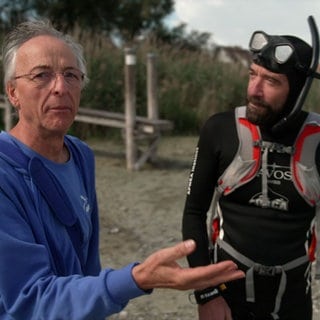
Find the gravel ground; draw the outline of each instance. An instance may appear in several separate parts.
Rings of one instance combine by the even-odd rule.
[[[126,170],[124,148],[123,144],[112,141],[88,141],[89,145],[95,150],[96,157],[97,188],[100,211],[101,258],[103,266],[119,268],[133,261],[141,261],[152,252],[157,249],[175,244],[181,240],[181,219],[185,196],[185,192],[189,169],[192,160],[194,147],[197,141],[197,137],[163,137],[158,150],[159,164],[156,168],[147,164],[139,172],[130,172]],[[162,289],[156,290],[152,295],[141,297],[130,302],[123,312],[108,318],[115,320],[119,319],[136,320],[193,320],[197,319],[196,306],[189,302],[189,292],[174,291]],[[314,283],[314,320],[320,320],[320,281]],[[182,259],[181,264],[186,266],[186,261]]]

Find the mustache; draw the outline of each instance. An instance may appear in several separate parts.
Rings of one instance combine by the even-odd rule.
[[[247,103],[250,103],[260,107],[267,108],[269,108],[269,104],[262,99],[258,97],[254,97],[255,96],[251,97],[248,97],[247,99]]]

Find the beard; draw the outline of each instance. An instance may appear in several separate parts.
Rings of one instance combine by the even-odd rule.
[[[256,97],[248,97],[247,99],[247,103],[246,116],[249,121],[254,124],[263,127],[270,127],[274,124],[276,123],[279,118],[279,112],[275,112],[273,107],[272,106],[261,99]]]

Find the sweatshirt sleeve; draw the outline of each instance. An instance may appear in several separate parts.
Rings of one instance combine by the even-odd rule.
[[[138,297],[145,294],[150,294],[153,290],[144,291],[139,288],[136,283],[132,276],[132,268],[139,263],[136,262],[132,263],[121,269],[114,271],[108,273],[106,281],[107,290],[112,299],[118,303],[124,305],[128,303],[128,301]]]

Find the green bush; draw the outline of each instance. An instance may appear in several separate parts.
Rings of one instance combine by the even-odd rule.
[[[178,49],[165,45],[143,42],[135,50],[137,56],[136,73],[136,99],[137,115],[145,116],[147,111],[146,72],[147,55],[153,52],[156,56],[158,79],[158,97],[160,118],[174,121],[174,133],[181,134],[195,134],[210,115],[245,103],[248,69],[239,63],[222,63],[215,60],[208,52],[200,52]],[[124,113],[124,62],[125,56],[124,51],[113,44],[101,35],[80,37],[79,42],[83,44],[88,66],[88,74],[90,81],[82,94],[81,107]],[[121,135],[120,130],[76,122],[71,129],[71,132],[85,138],[90,136],[109,135]],[[306,103],[308,109],[319,112],[318,102],[320,101],[320,82],[315,80]]]
[[[160,118],[167,119],[174,122],[174,133],[185,134],[198,132],[199,128],[210,115],[221,110],[225,110],[244,103],[247,70],[239,64],[223,64],[216,61],[208,53],[174,49],[169,46],[144,43],[135,50],[137,56],[136,73],[136,97],[137,115],[146,115],[147,105],[146,82],[146,66],[148,53],[154,53],[156,57],[158,77],[158,97]],[[92,39],[87,39],[85,45],[90,81],[88,86],[84,91],[81,106],[124,113],[124,51],[103,40],[97,41],[94,50],[91,44]],[[86,131],[96,134],[105,128],[95,129],[90,126],[86,126]],[[81,127],[80,131],[84,133],[83,124],[75,124],[76,127]]]

